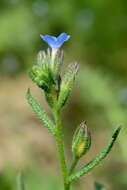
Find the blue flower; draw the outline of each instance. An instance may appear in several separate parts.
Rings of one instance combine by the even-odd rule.
[[[70,38],[70,35],[67,35],[66,33],[62,33],[57,37],[56,37],[48,35],[40,35],[41,38],[52,48],[58,49],[59,48],[63,45],[62,44]]]

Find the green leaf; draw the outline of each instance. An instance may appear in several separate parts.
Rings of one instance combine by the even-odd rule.
[[[67,181],[67,183],[69,183],[74,180],[75,180],[91,171],[94,167],[98,165],[107,155],[111,150],[116,140],[121,129],[121,127],[119,127],[114,133],[112,137],[112,139],[110,143],[108,143],[102,151],[102,152],[99,153],[94,160],[90,161],[88,164],[83,167],[77,172],[71,175],[70,176]]]
[[[106,190],[106,188],[101,184],[97,182],[95,182],[94,187],[95,185],[95,190]]]
[[[32,96],[30,92],[30,89],[28,89],[26,94],[26,98],[28,102],[32,108],[33,110],[41,121],[43,121],[43,123],[54,136],[55,134],[55,127],[53,123],[49,118],[46,113],[42,110],[40,106],[37,102]]]
[[[26,190],[27,189],[25,184],[23,178],[22,174],[19,174],[17,177],[17,190]]]

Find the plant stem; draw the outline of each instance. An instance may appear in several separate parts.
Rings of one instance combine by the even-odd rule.
[[[56,111],[53,111],[54,118],[56,126],[56,142],[58,150],[60,161],[61,167],[63,178],[64,186],[64,190],[68,190],[70,189],[70,185],[66,184],[66,180],[68,175],[68,172],[65,158],[64,145],[63,134],[61,122],[61,116],[60,112],[59,112],[55,110]]]
[[[65,184],[64,186],[64,190],[70,190],[70,182],[69,184]]]
[[[71,167],[69,171],[69,175],[72,173],[76,166],[79,159],[74,157],[72,163]]]

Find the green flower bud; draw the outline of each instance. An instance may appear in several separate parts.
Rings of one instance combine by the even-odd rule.
[[[89,149],[91,144],[91,137],[89,129],[86,124],[86,122],[83,122],[76,130],[74,134],[73,140],[72,143],[72,152],[74,157],[79,158],[86,154],[86,153]]]
[[[65,73],[65,74],[62,79],[60,87],[60,92],[58,100],[58,109],[61,109],[65,104],[68,99],[69,96],[72,90],[74,83],[76,74],[77,74],[79,67],[80,66],[76,63],[71,63],[70,65],[69,63],[68,69]]]
[[[37,86],[44,90],[46,98],[47,101],[50,106],[53,107],[56,105],[57,100],[59,96],[61,80],[60,72],[63,60],[63,52],[59,51],[57,51],[54,58],[52,60],[52,54],[48,48],[47,52],[43,51],[41,51],[38,53],[37,60],[37,64],[33,66],[29,74],[30,74],[30,78],[31,78],[33,82],[37,84]]]
[[[41,88],[43,89],[43,85],[41,86],[39,85],[43,82],[42,81],[50,88],[48,89],[52,88],[52,86],[56,85],[56,86],[58,85],[60,76],[60,71],[63,60],[63,52],[59,51],[57,53],[54,60],[54,63],[52,63],[52,56],[49,49],[48,48],[47,52],[43,51],[41,51],[38,53],[37,60],[37,64],[33,66],[30,72],[30,76],[33,81],[34,82]],[[34,80],[37,78],[38,78],[38,80]],[[57,88],[59,87],[55,87]]]
[[[48,49],[47,54],[43,51],[41,51],[38,53],[37,60],[37,64],[33,66],[29,74],[31,79],[32,79],[32,81],[36,83],[38,86],[47,92],[48,92],[51,84],[50,85],[51,81],[49,76],[49,72],[48,65],[50,61],[50,56],[49,51]]]

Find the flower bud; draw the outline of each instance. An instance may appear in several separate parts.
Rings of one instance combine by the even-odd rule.
[[[60,90],[61,78],[60,73],[61,67],[63,60],[63,52],[59,51],[57,51],[57,55],[56,53],[54,60],[53,59],[54,63],[52,63],[52,54],[48,48],[47,52],[43,51],[41,51],[38,53],[37,60],[37,64],[33,66],[29,74],[30,74],[30,77],[34,83],[36,83],[37,86],[44,90],[44,91],[46,98],[47,101],[50,106],[53,107],[55,106],[59,95]]]
[[[86,122],[83,122],[76,130],[74,134],[73,140],[72,143],[72,152],[74,156],[74,157],[79,158],[83,156],[89,149],[91,144],[91,137],[89,129],[86,124]]]
[[[61,109],[65,104],[69,97],[71,92],[74,85],[75,77],[78,71],[79,67],[80,66],[76,63],[71,63],[70,65],[69,63],[68,69],[65,73],[62,79],[60,87],[60,92],[58,100],[58,109]]]
[[[45,90],[46,92],[49,91],[50,85],[50,80],[51,82],[49,75],[48,66],[49,60],[50,62],[49,51],[47,51],[47,55],[44,51],[40,51],[38,54],[37,59],[37,64],[33,66],[29,74],[30,74],[30,77],[33,81],[34,82],[41,88]]]

